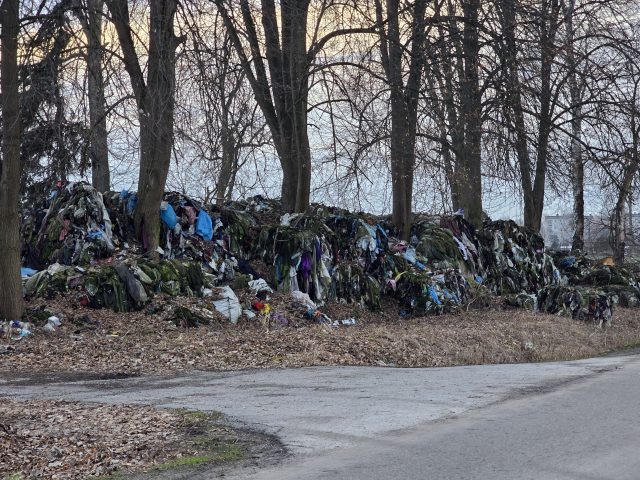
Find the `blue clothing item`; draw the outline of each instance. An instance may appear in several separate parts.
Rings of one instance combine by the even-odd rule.
[[[99,230],[95,231],[87,233],[87,238],[92,239],[98,239],[102,237],[104,237],[104,233],[102,230]]]
[[[460,304],[460,301],[457,295],[457,294],[449,292],[450,291],[445,288],[443,291],[445,298],[447,299],[454,300],[452,301],[456,304]]]
[[[38,271],[30,268],[24,267],[22,267],[21,270],[21,277],[23,278],[27,278],[34,275],[34,274],[38,273]]]
[[[126,205],[127,211],[129,214],[133,213],[136,207],[138,202],[138,198],[136,194],[131,194],[128,199]]]
[[[126,207],[127,213],[132,214],[135,209],[137,205],[138,198],[136,192],[132,193],[125,189],[120,192],[119,196],[120,196],[121,200],[126,201]]]
[[[201,209],[198,214],[198,216],[195,225],[195,233],[200,236],[203,240],[207,241],[211,241],[213,237],[213,229],[212,220],[208,213],[205,210]]]
[[[167,204],[165,208],[161,208],[160,213],[160,217],[163,222],[170,230],[174,229],[177,223],[177,216],[173,208],[170,204]]]
[[[559,263],[559,267],[563,269],[569,268],[576,264],[577,260],[578,259],[574,256],[569,256],[562,258]]]
[[[434,287],[433,286],[429,286],[428,289],[428,291],[430,295],[434,302],[438,305],[442,305],[442,303],[438,297],[437,293]]]

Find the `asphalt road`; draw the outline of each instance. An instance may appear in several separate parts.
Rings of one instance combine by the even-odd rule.
[[[118,403],[147,403],[159,406],[221,411],[238,423],[277,434],[295,455],[278,467],[227,474],[225,478],[284,479],[632,479],[640,479],[640,356],[623,356],[573,362],[422,369],[358,368],[317,368],[217,373],[196,372],[172,378],[160,377],[113,380],[73,381],[60,378],[17,378],[0,380],[0,396],[74,399]],[[204,471],[184,478],[209,478]]]
[[[354,447],[293,460],[284,465],[250,474],[244,473],[235,478],[274,480],[364,479],[371,480],[405,479],[578,480],[636,480],[640,478],[640,362],[636,360],[615,371],[559,386],[554,391],[541,394],[527,394],[452,418],[419,427],[412,430],[368,440]]]

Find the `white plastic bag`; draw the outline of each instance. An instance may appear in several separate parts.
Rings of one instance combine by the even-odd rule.
[[[213,302],[214,308],[226,317],[234,324],[237,322],[242,313],[242,309],[239,301],[233,290],[228,286],[219,288],[217,292],[225,298]]]

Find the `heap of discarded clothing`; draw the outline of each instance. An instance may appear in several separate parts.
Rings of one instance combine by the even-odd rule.
[[[592,319],[598,323],[609,322],[612,315],[614,306],[619,305],[625,307],[636,307],[640,305],[640,284],[637,274],[624,266],[616,266],[611,258],[607,258],[597,261],[580,254],[576,255],[567,255],[559,252],[554,254],[554,260],[558,266],[561,277],[560,285],[554,290],[541,292],[539,309],[548,313],[565,312],[578,319]]]
[[[534,294],[546,287],[560,283],[560,273],[556,267],[552,257],[545,253],[544,241],[541,236],[511,221],[486,221],[478,235],[480,262],[486,281],[485,283],[495,295],[503,296],[523,293]]]
[[[74,266],[67,266],[55,263],[25,279],[24,288],[27,297],[36,297],[53,298],[59,294],[74,295],[78,304],[95,308],[109,308],[117,312],[124,312],[142,309],[154,294],[162,292],[174,296],[182,295],[187,296],[200,295],[205,287],[212,286],[210,280],[196,263],[177,260],[164,260],[157,262],[146,260],[135,262],[126,261],[112,265],[96,265],[85,268]]]
[[[22,236],[25,250],[24,255],[25,265],[38,270],[55,263],[67,265],[80,265],[92,263],[100,259],[110,257],[116,249],[117,240],[113,236],[111,220],[104,203],[102,194],[86,183],[81,182],[64,185],[58,183],[43,204],[32,209],[23,221]]]
[[[384,296],[396,299],[402,316],[449,312],[470,301],[471,289],[479,286],[494,295],[504,296],[506,304],[556,313],[567,312],[575,316],[577,298],[587,314],[607,316],[602,300],[596,310],[588,310],[594,295],[576,289],[596,284],[610,302],[631,306],[640,302],[640,290],[634,276],[618,268],[582,264],[583,260],[556,259],[561,270],[545,251],[543,238],[510,221],[486,221],[478,231],[461,216],[420,218],[413,224],[408,242],[393,237],[394,230],[387,219],[365,214],[355,214],[336,208],[314,204],[307,214],[283,214],[280,202],[257,197],[220,206],[208,206],[177,192],[166,192],[158,213],[162,226],[158,261],[149,260],[135,234],[134,223],[137,195],[129,191],[99,193],[85,183],[58,184],[40,206],[27,211],[23,221],[24,264],[32,269],[25,280],[25,293],[30,296],[53,296],[58,292],[75,294],[82,305],[125,311],[143,308],[155,294],[209,296],[215,288],[216,308],[234,323],[241,316],[250,317],[252,305],[241,305],[235,293],[258,280],[280,292],[302,292],[319,308],[326,302],[353,303],[380,310]]]

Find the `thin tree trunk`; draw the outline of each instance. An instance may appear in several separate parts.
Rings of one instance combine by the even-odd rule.
[[[626,202],[626,198],[622,193],[630,188],[632,176],[626,174],[614,209],[613,218],[613,251],[614,259],[617,265],[623,265],[625,257],[626,238],[624,212]]]
[[[222,116],[221,137],[222,157],[220,169],[216,184],[216,205],[222,205],[227,198],[227,192],[230,188],[230,184],[235,166],[234,163],[237,157],[231,132],[229,132],[228,123],[228,118],[229,112],[223,109]]]
[[[572,177],[574,202],[573,209],[574,231],[572,242],[572,252],[584,251],[584,231],[585,227],[584,206],[584,166],[581,153],[574,149],[574,140],[572,140],[572,149],[573,179]],[[581,145],[576,148],[581,150]]]
[[[582,100],[581,90],[578,83],[578,74],[574,41],[575,35],[573,20],[575,8],[575,0],[569,0],[565,14],[565,21],[567,36],[567,63],[569,70],[569,88],[571,107],[571,125],[570,156],[572,168],[573,216],[574,232],[572,242],[572,252],[576,253],[584,251],[584,231],[585,227],[584,210],[584,164],[582,148]]]
[[[628,226],[629,228],[627,233],[631,240],[631,245],[635,245],[634,223],[633,220],[633,196],[631,192],[628,201]]]
[[[0,166],[0,238],[0,319],[16,320],[21,318],[23,311],[22,287],[20,269],[21,260],[19,228],[20,224],[19,209],[19,191],[21,171],[20,156],[20,121],[17,56],[18,50],[17,39],[19,31],[19,0],[3,0],[0,10],[1,42],[1,64],[0,68],[2,101],[2,154]]]
[[[625,258],[626,236],[626,224],[624,216],[625,207],[630,197],[633,180],[637,174],[640,168],[640,159],[638,155],[639,138],[636,126],[636,122],[635,117],[631,120],[633,136],[633,145],[628,163],[624,169],[621,183],[613,213],[613,223],[612,227],[613,233],[613,253],[616,264],[622,265]]]
[[[103,53],[102,38],[102,20],[104,0],[87,0],[88,6],[88,20],[86,28],[87,41],[88,91],[90,124],[91,128],[90,133],[89,155],[92,169],[92,184],[100,193],[110,190],[110,174],[108,156],[108,144],[103,73],[102,64]]]

